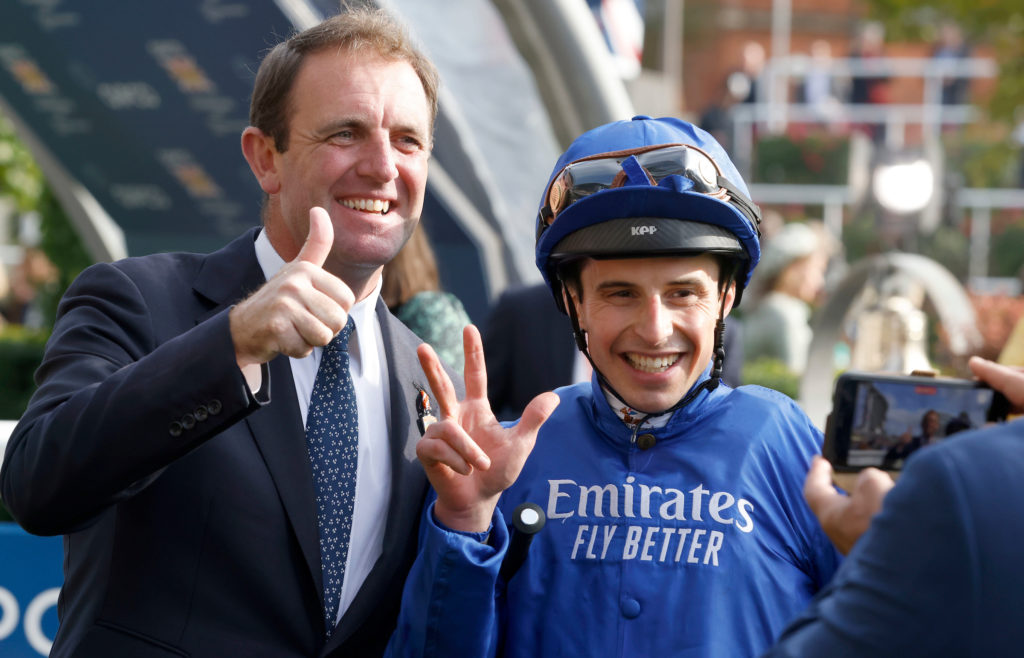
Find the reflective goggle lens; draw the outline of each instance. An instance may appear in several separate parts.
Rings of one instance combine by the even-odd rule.
[[[541,213],[542,220],[549,226],[559,214],[574,203],[599,191],[622,186],[628,180],[621,163],[634,155],[652,184],[657,185],[665,178],[672,175],[682,176],[693,182],[693,191],[722,198],[727,193],[718,183],[720,171],[710,156],[698,148],[682,144],[656,146],[592,156],[569,164],[553,180],[547,193],[545,206]]]

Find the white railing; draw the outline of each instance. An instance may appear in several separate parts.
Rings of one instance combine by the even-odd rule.
[[[907,125],[920,125],[927,137],[937,139],[944,125],[963,125],[979,120],[981,112],[972,104],[946,105],[941,104],[942,82],[947,78],[981,79],[997,77],[998,68],[994,60],[987,58],[942,59],[897,57],[881,58],[832,58],[823,71],[834,80],[847,80],[854,78],[922,78],[921,103],[899,104],[849,104],[840,98],[826,106],[790,102],[790,83],[804,78],[815,66],[811,57],[804,55],[792,55],[787,57],[770,59],[758,81],[758,96],[753,103],[734,105],[730,110],[733,123],[732,148],[735,163],[745,177],[749,176],[756,130],[778,133],[784,132],[790,123],[833,125],[861,124],[883,126],[886,144],[889,148],[901,148],[905,142]]]
[[[1024,189],[965,188],[958,191],[951,200],[961,212],[968,213],[970,220],[970,246],[968,268],[969,279],[988,276],[992,210],[1005,209],[1024,209]],[[760,205],[783,205],[787,204],[822,205],[822,221],[833,236],[841,236],[845,208],[860,202],[848,185],[773,184],[751,184],[750,189],[753,200]]]
[[[759,95],[755,103],[734,105],[730,110],[733,123],[732,152],[734,162],[746,179],[751,180],[751,166],[756,132],[781,133],[792,123],[833,126],[866,125],[884,126],[886,146],[892,149],[903,148],[907,126],[920,125],[925,139],[937,141],[944,126],[969,124],[982,118],[983,113],[972,104],[946,105],[941,103],[942,81],[949,78],[979,79],[995,77],[999,72],[995,61],[988,58],[945,59],[892,57],[886,58],[832,58],[823,70],[834,80],[847,80],[858,77],[879,78],[922,78],[921,102],[916,104],[848,104],[839,99],[827,106],[789,103],[790,83],[801,79],[822,65],[805,54],[770,59],[758,83]],[[960,189],[952,201],[971,218],[969,273],[972,278],[987,276],[992,210],[1024,208],[1024,189]],[[767,205],[796,203],[822,206],[824,223],[834,236],[841,235],[844,210],[860,201],[848,185],[778,184],[755,183],[749,186],[755,202]]]

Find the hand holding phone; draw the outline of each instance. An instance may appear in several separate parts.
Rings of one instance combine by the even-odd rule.
[[[833,410],[827,422],[824,453],[837,472],[854,471],[870,466],[891,470],[900,470],[908,457],[918,450],[942,441],[959,432],[1004,420],[1010,407],[1004,395],[981,382],[943,377],[906,376],[888,374],[848,371],[837,378],[833,399]]]
[[[804,496],[809,506],[818,519],[827,536],[842,554],[846,555],[869,526],[874,516],[880,511],[884,498],[895,483],[889,475],[874,469],[866,469],[855,476],[849,475],[853,480],[847,494],[837,491],[833,483],[834,472],[829,462],[820,457],[815,457],[808,472],[804,487]]]

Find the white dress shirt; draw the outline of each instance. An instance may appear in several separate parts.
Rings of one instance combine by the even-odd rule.
[[[375,310],[381,287],[380,281],[368,296],[354,305],[349,314],[356,326],[349,343],[350,368],[356,394],[359,423],[359,441],[356,492],[349,548],[338,614],[339,620],[351,603],[376,561],[381,556],[391,491],[390,424],[390,398],[386,355]],[[318,347],[306,358],[290,358],[291,370],[304,427],[322,349]],[[272,246],[265,231],[261,231],[255,242],[256,257],[268,281],[285,263]]]

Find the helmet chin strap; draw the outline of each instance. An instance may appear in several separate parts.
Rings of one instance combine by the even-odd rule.
[[[649,411],[641,409],[634,409],[645,415],[640,420],[673,412],[686,406],[704,390],[713,391],[719,386],[723,371],[725,354],[724,346],[725,318],[725,305],[726,295],[723,294],[721,306],[714,333],[713,362],[711,373],[708,379],[693,388],[682,398],[669,408],[658,411]],[[580,327],[574,301],[563,283],[566,297],[566,309],[570,318],[577,347],[587,359],[602,386],[625,404],[629,404],[623,396],[619,394],[595,364],[590,354],[585,330]]]

